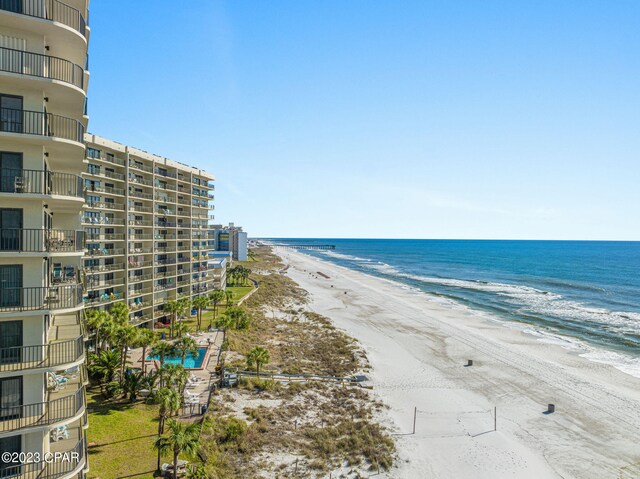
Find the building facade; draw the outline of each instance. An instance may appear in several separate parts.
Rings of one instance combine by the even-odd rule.
[[[209,241],[211,237],[209,222],[213,217],[213,175],[192,167],[93,135],[86,135],[86,164],[83,174],[86,190],[86,203],[82,217],[87,249],[84,262],[87,290],[86,307],[108,309],[114,302],[123,301],[130,307],[132,324],[150,327],[169,323],[169,317],[163,310],[167,301],[185,298],[191,299],[216,287],[213,268],[208,262]]]
[[[82,322],[84,304],[81,273],[84,250],[84,234],[80,219],[84,206],[83,180],[80,175],[85,155],[84,132],[87,126],[86,97],[89,75],[86,69],[89,35],[87,23],[88,4],[86,0],[16,0],[0,2],[0,451],[32,453],[33,463],[0,462],[0,477],[81,478],[88,469],[85,432],[87,425],[84,390],[87,380],[85,365],[85,340]],[[49,453],[68,453],[68,461],[48,461]]]
[[[219,252],[230,252],[234,260],[239,261],[246,261],[248,256],[247,249],[248,240],[247,235],[240,226],[236,226],[230,222],[228,226],[218,225],[213,225],[213,250]]]

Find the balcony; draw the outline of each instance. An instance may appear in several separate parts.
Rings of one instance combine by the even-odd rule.
[[[70,394],[50,401],[10,407],[0,407],[0,432],[10,431],[23,429],[31,427],[47,426],[65,422],[77,416],[83,412],[85,407],[85,389],[84,386]]]
[[[96,216],[84,215],[82,218],[82,223],[84,224],[96,226],[125,226],[125,220],[121,218],[112,218],[107,216],[103,216],[97,217]]]
[[[109,194],[119,196],[124,196],[124,189],[101,186],[92,185],[86,188],[86,194],[90,194],[94,192],[101,193]]]
[[[0,2],[0,10],[6,11],[61,23],[77,31],[84,37],[86,33],[86,22],[80,11],[57,0],[42,0],[38,1],[29,0],[25,1],[4,1]]]
[[[85,266],[84,270],[87,275],[91,275],[105,273],[113,271],[120,270],[124,269],[124,263],[116,263],[112,264],[98,265],[86,267]]]
[[[130,276],[127,281],[131,284],[146,281],[153,279],[153,275],[148,274],[146,275],[136,275]]]
[[[67,253],[82,252],[84,248],[84,231],[71,230],[21,229],[3,228],[0,231],[0,253],[9,252],[61,253]]]
[[[151,173],[153,172],[153,168],[150,166],[130,160],[129,163],[129,167],[132,168]]]
[[[8,48],[0,47],[0,71],[60,81],[84,89],[84,72],[83,68],[67,60],[61,58],[18,50]]]
[[[87,176],[104,177],[120,181],[125,181],[125,175],[119,173],[108,171],[103,171],[98,168],[88,168],[86,174]]]
[[[62,460],[46,462],[36,462],[19,464],[2,469],[1,473],[3,478],[26,479],[64,479],[73,477],[83,469],[85,468],[87,452],[86,439],[80,434],[78,434],[78,439],[74,446],[68,450],[60,451],[56,449],[55,453],[61,458],[69,458],[69,460]]]
[[[82,305],[83,291],[82,285],[78,284],[71,284],[46,287],[6,287],[0,288],[0,312],[13,312],[47,310],[59,310],[76,308]]]
[[[72,174],[40,170],[8,169],[4,168],[0,170],[0,193],[34,194],[39,195],[52,195],[67,196],[76,199],[84,199],[84,186],[82,177]]]
[[[120,203],[116,203],[100,201],[88,201],[87,204],[89,208],[96,209],[124,210],[124,204]]]
[[[83,143],[84,127],[80,122],[74,119],[48,113],[25,110],[4,108],[0,108],[0,131],[8,133],[25,134],[42,136],[63,139]]]
[[[89,248],[88,251],[87,256],[95,258],[96,257],[115,256],[124,255],[124,248]]]
[[[126,161],[112,154],[106,153],[96,150],[88,149],[87,152],[87,157],[86,155],[87,160],[97,160],[111,163],[120,166],[124,166]]]
[[[86,242],[93,242],[116,241],[121,241],[125,239],[123,233],[114,234],[98,233],[89,233],[86,237]]]
[[[81,335],[73,339],[66,340],[40,345],[24,346],[18,347],[0,348],[0,372],[11,372],[32,369],[45,369],[58,367],[75,363],[81,360],[84,354],[84,337]]]

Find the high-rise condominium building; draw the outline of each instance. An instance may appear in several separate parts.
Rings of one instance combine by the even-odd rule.
[[[84,134],[88,119],[85,111],[88,74],[86,70],[89,30],[86,23],[88,4],[87,0],[0,0],[0,451],[31,453],[26,458],[0,463],[0,477],[65,479],[83,477],[88,466],[84,429],[87,425],[84,390],[86,381],[84,337],[82,328],[83,294],[81,275],[84,247],[81,213],[85,208],[82,172],[85,155]],[[54,457],[49,453],[68,453]]]
[[[192,167],[93,135],[87,135],[86,165],[82,174],[86,188],[86,203],[82,218],[86,239],[87,253],[84,259],[87,292],[86,305],[92,308],[108,308],[117,301],[125,301],[131,310],[131,323],[148,327],[166,325],[170,319],[164,308],[167,301],[198,296],[216,288],[213,267],[208,264],[208,242],[212,235],[209,224],[213,207],[213,175]]]
[[[247,249],[248,243],[247,233],[243,231],[242,226],[236,226],[230,222],[228,226],[218,225],[213,225],[213,251],[222,252],[226,251],[231,253],[233,259],[239,261],[246,261],[248,257]]]

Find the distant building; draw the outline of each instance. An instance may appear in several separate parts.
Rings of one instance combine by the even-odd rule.
[[[208,261],[208,269],[211,274],[213,278],[213,286],[215,289],[219,289],[223,290],[226,289],[226,282],[227,266],[228,262],[226,257],[214,257]]]
[[[234,260],[241,261],[247,261],[247,233],[242,230],[242,227],[236,226],[230,222],[228,226],[218,225],[213,225],[213,231],[214,243],[213,248],[214,252],[230,252]]]

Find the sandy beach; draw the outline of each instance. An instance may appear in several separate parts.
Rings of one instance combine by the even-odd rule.
[[[535,337],[434,296],[414,291],[392,282],[357,272],[295,252],[278,252],[289,266],[287,274],[310,293],[310,309],[331,318],[336,325],[358,340],[367,353],[373,369],[368,374],[376,395],[389,406],[384,422],[396,434],[398,453],[397,467],[380,477],[402,478],[640,478],[640,381],[609,366],[589,361],[558,346],[538,341]],[[546,415],[547,403],[555,404],[556,412]],[[416,433],[411,435],[416,407]],[[498,413],[494,432],[494,407]],[[465,366],[470,358],[474,366]]]

